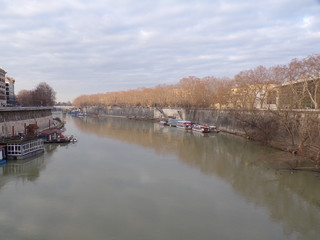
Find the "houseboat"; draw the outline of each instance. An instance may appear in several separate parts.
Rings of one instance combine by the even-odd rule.
[[[209,126],[211,132],[219,133],[221,131],[214,125],[210,125],[212,126]]]
[[[169,118],[168,121],[168,125],[171,127],[177,127],[177,124],[179,120],[173,118]]]
[[[181,129],[188,130],[192,130],[192,123],[190,121],[186,121],[180,120],[182,121],[178,121],[176,125],[176,127]]]
[[[4,145],[0,145],[0,165],[2,165],[6,163],[6,156],[5,152],[6,146]]]
[[[166,119],[167,120],[162,120],[159,122],[161,125],[168,126],[169,124],[168,125],[168,120]]]
[[[72,142],[76,141],[71,134],[71,136],[65,136],[62,134],[63,130],[59,129],[49,129],[42,131],[38,136],[44,140],[44,143],[68,143],[72,141]]]
[[[7,155],[7,159],[11,159],[16,160],[24,159],[40,153],[44,152],[44,146],[43,141],[42,139],[34,138],[21,138],[23,139],[11,140],[7,141],[6,143]]]
[[[209,133],[211,131],[209,126],[205,125],[197,124],[193,124],[192,129],[192,131],[204,133]]]

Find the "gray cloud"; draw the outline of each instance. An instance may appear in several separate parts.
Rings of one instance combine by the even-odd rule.
[[[58,100],[71,100],[81,94],[86,94],[129,89],[144,86],[148,87],[164,83],[176,83],[180,78],[191,75],[201,77],[209,75],[230,77],[242,70],[252,68],[258,65],[268,66],[286,63],[292,59],[319,53],[320,21],[319,14],[320,6],[315,0],[227,1],[200,1],[192,0],[142,1],[124,0],[114,1],[94,0],[89,2],[80,0],[67,0],[45,1],[1,0],[4,9],[0,19],[0,66],[6,69],[9,75],[17,78],[16,89],[32,89],[38,82],[47,81],[58,93]]]

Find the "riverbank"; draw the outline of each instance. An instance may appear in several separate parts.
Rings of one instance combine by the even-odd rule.
[[[303,158],[307,158],[314,163],[317,168],[320,168],[320,125],[319,120],[320,112],[313,110],[299,110],[291,111],[285,110],[281,111],[261,110],[208,109],[175,108],[143,107],[138,107],[100,106],[98,107],[87,107],[82,110],[89,115],[94,115],[99,117],[106,116],[126,117],[131,119],[142,120],[159,120],[171,116],[177,119],[194,121],[209,125],[214,125],[224,132],[244,137],[249,140],[261,142],[263,144],[283,151],[290,152]]]

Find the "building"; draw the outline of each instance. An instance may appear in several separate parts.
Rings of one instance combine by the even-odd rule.
[[[254,109],[270,109],[272,110],[277,109],[277,94],[276,89],[277,85],[273,83],[266,83],[264,84],[260,84],[258,89],[259,89],[256,93],[256,95],[254,103]]]
[[[7,106],[14,106],[15,104],[15,94],[14,89],[15,79],[11,77],[7,77],[5,78],[6,90],[6,96]]]
[[[0,107],[6,106],[6,86],[5,79],[6,71],[4,71],[1,67],[0,69]]]
[[[264,82],[262,83],[247,84],[241,86],[233,87],[230,92],[229,99],[228,103],[227,103],[226,107],[230,108],[247,109],[276,109],[276,99],[274,94],[277,84],[268,82]]]
[[[278,94],[278,98],[277,105],[282,109],[319,109],[320,103],[320,80],[319,76],[314,76],[316,77],[302,79],[291,81],[287,81],[277,87]]]

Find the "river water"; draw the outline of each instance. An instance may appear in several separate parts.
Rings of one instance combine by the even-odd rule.
[[[320,239],[320,174],[309,172],[283,170],[293,165],[281,160],[291,157],[277,151],[237,137],[221,133],[204,136],[174,128],[164,127],[155,123],[116,118],[99,119],[95,118],[72,118],[67,115],[66,134],[74,134],[79,139],[77,143],[66,145],[46,145],[46,152],[42,155],[23,161],[11,161],[0,168],[0,239],[11,240],[168,240],[223,240],[244,239],[248,240],[293,239]]]

